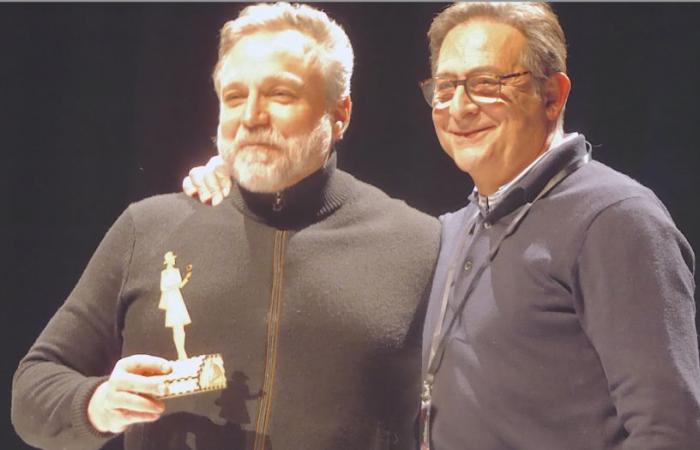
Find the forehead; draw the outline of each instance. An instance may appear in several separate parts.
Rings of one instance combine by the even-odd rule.
[[[509,25],[484,19],[474,19],[454,27],[446,36],[440,49],[436,71],[437,75],[448,74],[460,75],[478,68],[489,68],[501,71],[511,71],[518,65],[525,43],[525,38],[520,31]]]
[[[219,75],[219,81],[222,86],[235,81],[250,81],[271,76],[295,76],[303,79],[316,69],[315,58],[316,52],[310,51],[315,47],[315,43],[311,38],[296,30],[285,30],[281,31],[260,31],[252,33],[243,37],[235,44],[224,58]]]

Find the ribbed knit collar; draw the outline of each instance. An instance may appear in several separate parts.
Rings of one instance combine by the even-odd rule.
[[[257,221],[279,229],[299,229],[319,221],[326,217],[341,206],[346,200],[352,196],[352,186],[344,176],[336,169],[337,159],[335,151],[333,151],[325,166],[291,187],[277,193],[255,193],[237,185],[232,190],[230,198],[235,207],[245,215]]]

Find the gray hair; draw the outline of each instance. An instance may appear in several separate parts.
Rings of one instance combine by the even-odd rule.
[[[218,75],[226,56],[242,37],[260,31],[273,31],[296,30],[313,39],[317,44],[316,50],[318,59],[325,82],[326,101],[329,108],[342,98],[350,95],[350,83],[353,70],[353,50],[348,37],[343,28],[322,11],[309,6],[280,2],[273,4],[258,4],[246,7],[235,20],[229,21],[221,28],[218,60],[212,75],[217,94],[219,96],[219,87]]]
[[[524,35],[527,43],[520,62],[530,71],[540,87],[543,80],[557,72],[566,72],[566,59],[567,53],[565,35],[554,12],[548,4],[527,2],[461,2],[450,6],[441,12],[432,22],[428,35],[430,42],[431,66],[432,74],[435,74],[441,46],[447,34],[456,26],[475,18],[482,18],[509,25],[517,29]]]
[[[475,18],[488,19],[514,27],[522,33],[526,39],[526,46],[521,57],[521,64],[531,72],[538,92],[541,96],[545,80],[554,73],[559,72],[566,73],[566,59],[567,55],[565,35],[556,15],[548,4],[540,2],[459,2],[448,7],[435,17],[428,32],[430,43],[431,73],[435,75],[441,46],[447,34],[456,26]],[[562,109],[556,124],[556,129],[563,131],[564,109]]]

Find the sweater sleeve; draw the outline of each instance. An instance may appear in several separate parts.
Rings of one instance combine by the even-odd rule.
[[[608,207],[598,214],[589,227],[580,251],[576,272],[579,284],[579,308],[584,329],[599,355],[618,417],[628,434],[623,449],[669,449],[694,448],[700,440],[700,374],[694,300],[694,256],[689,244],[675,226],[660,202],[646,196],[624,199]]]
[[[120,356],[121,342],[117,321],[120,292],[126,279],[134,241],[133,221],[127,209],[111,227],[94,254],[73,291],[51,319],[18,367],[13,380],[11,417],[16,432],[30,445],[45,449],[98,449],[115,435],[100,433],[92,427],[87,418],[87,405],[96,387],[106,379]]]

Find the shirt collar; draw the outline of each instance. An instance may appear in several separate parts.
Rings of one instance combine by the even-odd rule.
[[[498,188],[493,194],[486,196],[479,193],[475,185],[471,195],[481,211],[482,215],[486,216],[499,202],[507,190],[523,178],[537,165],[550,154],[550,150],[568,142],[579,136],[579,133],[575,132],[564,135],[556,134],[549,147],[539,156],[511,180]]]

